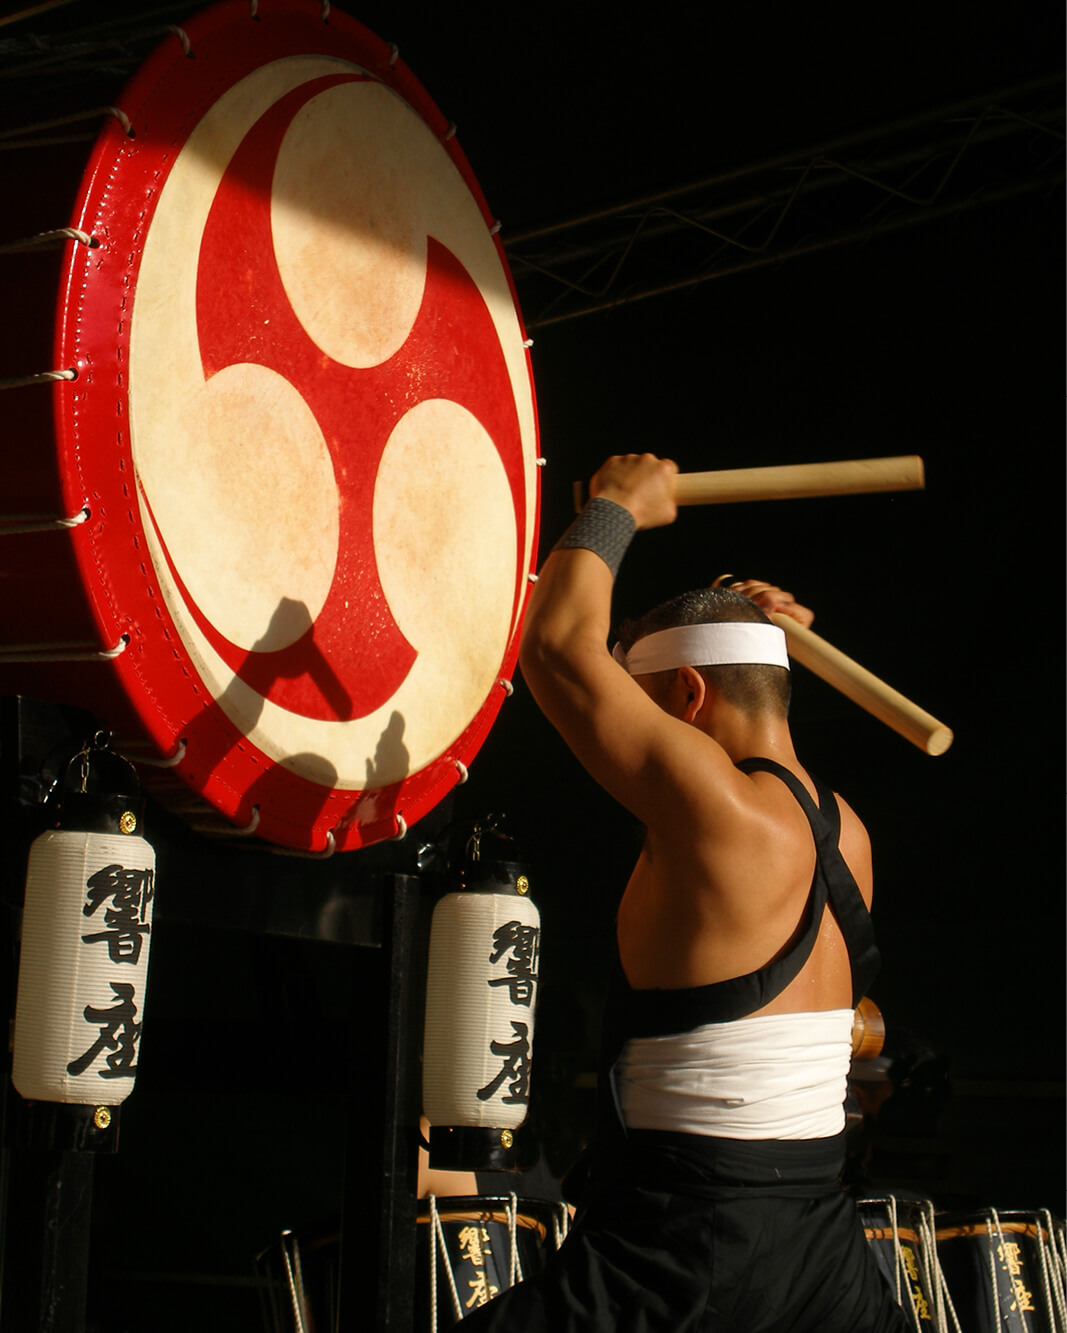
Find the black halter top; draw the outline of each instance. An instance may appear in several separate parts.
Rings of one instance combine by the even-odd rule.
[[[776,761],[754,756],[735,765],[745,774],[760,770],[775,774],[793,793],[810,824],[816,847],[816,865],[804,915],[804,929],[794,945],[783,956],[748,974],[693,988],[634,990],[626,979],[617,950],[604,1019],[601,1077],[609,1077],[616,1061],[628,1039],[688,1032],[704,1024],[734,1021],[753,1014],[777,997],[799,973],[813,951],[828,900],[847,947],[851,970],[853,1007],[857,1004],[878,971],[879,957],[868,909],[839,848],[840,812],[834,793],[813,776],[819,802],[817,807],[798,778]]]

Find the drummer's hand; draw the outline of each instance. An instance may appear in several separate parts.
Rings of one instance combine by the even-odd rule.
[[[776,612],[788,616],[805,628],[810,627],[814,619],[814,613],[809,609],[796,602],[792,594],[761,580],[749,579],[730,583],[730,589],[739,592],[753,601],[766,613]]]
[[[613,501],[628,509],[633,516],[638,530],[662,526],[674,521],[677,511],[674,499],[674,477],[678,470],[674,462],[647,453],[639,455],[632,454],[610,457],[591,479],[589,491],[591,497],[602,497]]]

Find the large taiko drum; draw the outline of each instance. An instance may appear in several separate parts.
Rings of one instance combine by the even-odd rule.
[[[509,691],[536,546],[539,485],[536,415],[527,341],[491,213],[448,124],[391,46],[320,0],[235,0],[206,9],[167,35],[109,106],[86,109],[104,123],[88,154],[67,144],[69,124],[7,129],[1,170],[7,185],[0,264],[24,321],[6,320],[0,404],[6,423],[0,509],[0,690],[82,705],[114,729],[130,757],[171,764],[167,778],[227,823],[285,847],[319,852],[357,847],[401,834],[464,777]]]

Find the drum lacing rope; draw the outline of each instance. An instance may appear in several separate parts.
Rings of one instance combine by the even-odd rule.
[[[553,1212],[553,1230],[555,1246],[558,1251],[569,1233],[570,1213],[566,1203],[562,1202],[557,1204]]]
[[[179,740],[179,742],[175,750],[171,755],[159,758],[147,756],[128,756],[134,764],[163,768],[175,767],[181,763],[185,756],[188,747],[184,738]]]
[[[510,697],[514,691],[513,683],[509,680],[501,677],[498,682],[504,690],[506,696]]]
[[[953,1305],[938,1257],[936,1245],[936,1227],[933,1203],[926,1201],[922,1204],[919,1226],[920,1250],[928,1290],[932,1295],[934,1303],[933,1319],[937,1333],[949,1333],[946,1318],[946,1306],[951,1315],[955,1333],[963,1333]]]
[[[73,528],[86,522],[92,513],[86,504],[79,512],[67,518],[56,518],[43,515],[0,515],[0,535],[16,535]]]
[[[321,851],[316,851],[276,846],[271,846],[268,850],[277,855],[308,859],[327,859],[334,854],[336,847],[336,841],[333,830],[328,830],[326,834],[326,846]]]
[[[997,1280],[995,1248],[993,1236],[994,1225],[1000,1242],[1000,1251],[1002,1262],[1006,1261],[1005,1243],[998,1212],[995,1208],[990,1210],[992,1222],[987,1219],[986,1226],[989,1245],[989,1271],[991,1282],[991,1291],[993,1306],[998,1322],[1003,1323],[1004,1318],[1000,1305],[1000,1300]]]
[[[510,1271],[509,1284],[513,1287],[524,1279],[518,1252],[517,1235],[517,1197],[516,1193],[510,1193],[507,1212],[510,1250]]]
[[[430,1277],[431,1333],[437,1333],[437,1266],[436,1259],[438,1244],[448,1280],[455,1317],[457,1321],[463,1318],[463,1313],[451,1266],[440,1218],[437,1208],[435,1194],[428,1195],[431,1227],[430,1254]]]
[[[69,239],[87,246],[94,247],[98,245],[96,238],[77,228],[65,227],[39,233],[19,240],[0,244],[0,254],[18,253],[64,243]]]
[[[249,822],[242,826],[236,826],[228,822],[221,826],[218,821],[224,818],[219,813],[205,804],[204,808],[205,814],[214,817],[208,820],[189,817],[188,822],[192,830],[217,838],[239,838],[248,837],[255,833],[260,821],[260,807],[254,804]]]
[[[20,663],[94,661],[113,660],[125,652],[129,645],[130,635],[123,634],[113,648],[107,649],[95,649],[90,643],[44,644],[23,644],[0,648],[0,663]]]
[[[1067,1255],[1061,1253],[1058,1242],[1062,1243],[1063,1233],[1057,1227],[1049,1211],[1042,1209],[1040,1215],[1044,1217],[1048,1235],[1049,1261],[1052,1271],[1051,1281],[1055,1304],[1063,1328],[1067,1330]]]
[[[253,835],[256,831],[260,822],[260,805],[253,805],[251,817],[246,825],[238,827],[233,827],[230,831],[228,836],[239,837],[247,837]]]
[[[896,1200],[895,1196],[890,1195],[888,1200],[889,1204],[895,1260],[895,1297],[898,1305],[903,1308],[901,1281],[902,1274],[906,1273],[898,1226]],[[908,1306],[917,1329],[921,1333],[921,1329],[911,1296],[909,1287],[908,1298]]]
[[[0,379],[0,390],[24,387],[39,383],[76,380],[79,376],[74,368],[43,372],[21,377]]]
[[[469,773],[467,766],[457,759],[454,763],[458,773],[458,785],[463,785],[468,781]]]
[[[307,1333],[307,1327],[304,1321],[303,1312],[306,1308],[306,1303],[300,1261],[298,1241],[292,1236],[293,1254],[295,1262],[295,1273],[286,1244],[286,1238],[293,1235],[290,1231],[283,1231],[281,1238],[281,1245],[287,1280],[297,1333]]]
[[[1065,1307],[1064,1294],[1057,1279],[1056,1264],[1052,1264],[1052,1272],[1050,1276],[1050,1263],[1047,1249],[1051,1247],[1053,1240],[1052,1218],[1048,1210],[1042,1210],[1038,1213],[1037,1240],[1047,1312],[1052,1316],[1054,1305],[1060,1329],[1067,1327],[1067,1311]],[[1045,1220],[1046,1232],[1042,1231],[1041,1220],[1042,1216]]]
[[[193,58],[193,54],[191,50],[191,44],[187,34],[184,29],[176,25],[165,25],[165,30],[178,36],[182,49],[183,55],[188,58]]]
[[[72,141],[70,136],[59,138],[20,138],[19,136],[36,134],[40,131],[53,129],[107,116],[117,119],[127,137],[135,137],[130,120],[122,110],[113,106],[104,106],[0,132],[0,148],[34,147]]]

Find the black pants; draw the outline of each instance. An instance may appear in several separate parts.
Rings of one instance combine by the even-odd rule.
[[[541,1274],[505,1292],[462,1322],[463,1333],[701,1333],[908,1333],[910,1325],[879,1272],[856,1215],[854,1201],[839,1188],[840,1139],[794,1143],[748,1143],[637,1131],[599,1174],[566,1241]]]

